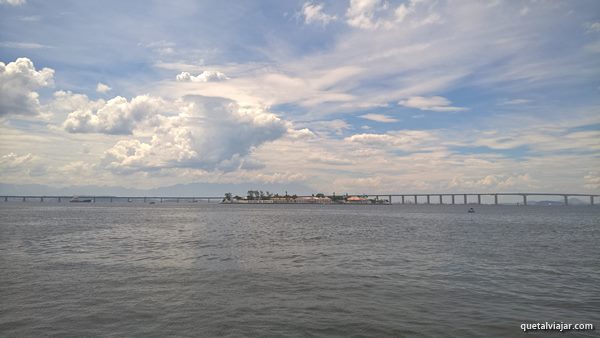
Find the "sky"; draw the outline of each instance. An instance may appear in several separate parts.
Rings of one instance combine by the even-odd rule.
[[[323,193],[549,192],[600,193],[600,2],[593,0],[569,1],[536,0],[511,1],[375,0],[326,1],[73,1],[0,0],[0,183],[67,187],[87,185],[147,189],[199,183],[235,186],[299,187]]]

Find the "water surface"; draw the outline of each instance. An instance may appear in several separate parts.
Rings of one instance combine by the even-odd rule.
[[[101,203],[91,204],[12,202],[0,204],[0,335],[13,337],[68,336],[372,336],[520,336],[520,323],[554,321],[600,324],[600,207],[475,206],[477,213],[468,215],[466,206],[388,206],[242,205]],[[568,336],[596,336],[597,331],[569,332]]]

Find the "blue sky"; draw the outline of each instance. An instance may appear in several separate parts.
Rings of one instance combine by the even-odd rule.
[[[600,192],[600,4],[596,1],[451,1],[432,0],[386,1],[381,0],[224,2],[220,1],[135,1],[121,2],[0,0],[0,183],[37,184],[56,186],[97,185],[152,188],[191,183],[305,186],[315,191],[382,192],[545,191]]]

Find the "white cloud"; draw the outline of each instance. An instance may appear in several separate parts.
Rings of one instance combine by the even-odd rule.
[[[97,92],[101,93],[105,93],[111,90],[112,88],[109,86],[103,83],[98,83],[96,89]]]
[[[149,139],[142,137],[122,140],[106,151],[104,161],[107,168],[122,172],[173,167],[185,167],[209,170],[236,170],[245,164],[241,160],[255,148],[266,142],[280,138],[286,134],[289,127],[287,122],[260,108],[242,107],[227,99],[188,96],[183,100],[177,102],[178,115],[167,117],[160,115],[156,117],[156,125],[148,129],[136,131],[136,135],[150,135]]]
[[[525,188],[532,188],[537,187],[539,183],[528,174],[495,174],[483,176],[467,177],[463,175],[453,177],[447,188],[454,189],[474,190],[481,189],[487,191],[493,190],[500,191],[506,191],[512,188],[519,188],[519,190]]]
[[[398,102],[399,105],[407,107],[412,108],[429,111],[444,112],[453,112],[464,111],[468,108],[451,106],[451,101],[443,97],[439,96],[432,96],[428,97],[418,96],[413,96]]]
[[[53,80],[54,70],[48,68],[44,68],[38,71],[30,60],[26,58],[18,58],[16,61],[5,64],[0,61],[0,116],[11,115],[38,115],[40,107],[39,94],[35,91],[41,88],[53,85]]]
[[[175,77],[178,82],[215,82],[224,81],[230,79],[225,74],[217,71],[204,71],[195,77],[188,72],[182,72]]]
[[[438,137],[432,133],[427,131],[413,130],[402,130],[385,133],[387,134],[356,134],[344,139],[346,142],[381,148],[394,148],[409,152],[430,151],[438,149]]]
[[[411,0],[406,3],[402,3],[395,8],[391,9],[389,2],[382,0],[351,0],[350,5],[346,13],[347,24],[354,27],[365,29],[376,29],[381,28],[390,29],[396,27],[400,23],[405,22],[408,17],[420,11],[421,13],[421,18],[417,18],[411,23],[414,27],[441,22],[441,18],[439,14],[430,12],[434,5],[425,0]]]
[[[387,115],[382,114],[378,114],[370,113],[369,114],[365,114],[360,116],[361,118],[373,121],[384,123],[390,123],[396,122],[400,121]]]
[[[74,133],[94,133],[117,134],[132,134],[135,128],[142,122],[147,122],[161,113],[165,113],[168,108],[166,102],[159,98],[151,97],[147,95],[142,95],[134,98],[129,101],[126,98],[118,96],[105,102],[101,101],[96,104],[86,105],[70,113],[67,117],[63,124],[63,128],[69,132]]]
[[[303,6],[302,10],[302,14],[304,17],[304,22],[307,24],[316,23],[326,25],[332,21],[334,21],[338,18],[334,15],[329,15],[323,12],[323,4],[317,4],[306,2]]]
[[[587,23],[586,25],[588,33],[600,32],[600,22],[595,22],[591,23]]]
[[[5,4],[13,6],[18,6],[22,5],[26,3],[26,0],[0,0],[0,4]]]
[[[347,20],[347,24],[354,27],[366,29],[371,29],[376,28],[381,25],[381,22],[376,20],[375,17],[377,12],[387,9],[387,3],[381,0],[350,0],[350,6],[347,10],[346,14]]]

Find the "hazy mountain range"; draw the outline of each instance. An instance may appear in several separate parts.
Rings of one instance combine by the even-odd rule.
[[[286,189],[291,194],[309,194],[316,193],[308,187],[300,184],[262,184],[259,186],[255,184],[224,184],[202,183],[179,184],[170,186],[148,189],[135,189],[111,186],[100,186],[92,185],[78,186],[58,187],[36,184],[8,184],[0,183],[0,195],[61,195],[65,196],[80,195],[113,196],[171,196],[190,197],[194,196],[198,197],[203,196],[223,196],[227,191],[241,196],[245,196],[248,190],[259,190],[268,191],[274,193],[285,193]]]

